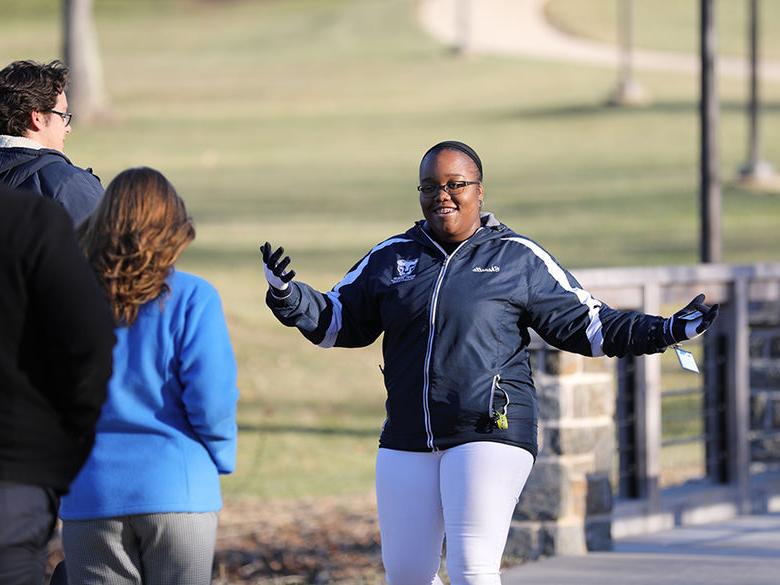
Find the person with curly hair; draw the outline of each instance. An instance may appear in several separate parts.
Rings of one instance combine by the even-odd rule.
[[[69,112],[66,92],[70,72],[59,60],[46,64],[30,61],[15,61],[0,71],[0,183],[10,187],[34,192],[54,200],[64,207],[76,226],[95,209],[103,194],[103,188],[98,178],[90,170],[76,167],[63,153],[65,140],[72,130],[71,122],[73,114]]]
[[[125,170],[110,183],[99,207],[78,230],[80,242],[110,301],[117,327],[113,374],[109,384],[108,397],[99,420],[94,450],[62,501],[63,543],[69,582],[82,585],[175,583],[179,585],[203,585],[210,583],[217,526],[217,512],[221,507],[219,475],[234,471],[236,450],[236,365],[218,293],[206,280],[173,268],[176,260],[196,235],[182,199],[162,174],[148,167]]]

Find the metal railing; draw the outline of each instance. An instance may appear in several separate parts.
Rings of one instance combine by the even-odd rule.
[[[687,479],[697,479],[710,485],[728,488],[726,497],[740,513],[751,508],[750,495],[751,441],[766,436],[759,430],[751,428],[749,370],[749,302],[780,301],[780,263],[764,263],[745,266],[713,265],[678,267],[584,270],[576,272],[576,276],[589,291],[613,307],[638,310],[653,314],[664,314],[687,303],[697,292],[706,292],[708,302],[721,303],[721,315],[703,340],[702,384],[698,387],[663,388],[662,363],[659,355],[624,358],[618,364],[615,426],[618,449],[616,455],[615,490],[620,499],[642,501],[644,513],[651,514],[663,510],[662,488],[679,482],[664,480],[662,461],[664,451],[683,445],[700,446],[703,456],[700,475],[689,474]],[[675,422],[668,411],[664,414],[664,402],[686,399],[699,403],[695,431],[672,433],[663,431]]]

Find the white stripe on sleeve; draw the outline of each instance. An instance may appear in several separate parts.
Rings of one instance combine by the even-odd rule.
[[[586,336],[590,343],[592,356],[596,357],[604,355],[603,348],[603,335],[599,312],[602,305],[600,301],[594,299],[590,293],[578,287],[572,287],[564,271],[545,250],[532,241],[518,237],[511,237],[502,239],[516,242],[527,247],[539,258],[543,261],[549,273],[563,289],[576,295],[580,302],[588,307],[589,323],[586,329]]]
[[[340,289],[344,286],[354,283],[364,270],[367,265],[370,258],[373,253],[395,243],[406,242],[412,242],[412,240],[404,238],[392,238],[379,244],[370,250],[369,252],[353,270],[346,274],[344,278],[336,285],[326,295],[331,301],[333,307],[332,318],[323,340],[318,345],[323,348],[329,348],[333,347],[343,324],[342,317],[343,308],[340,300]]]

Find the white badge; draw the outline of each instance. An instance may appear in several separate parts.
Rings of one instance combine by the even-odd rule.
[[[677,346],[675,346],[674,349],[677,355],[680,364],[683,369],[696,373],[700,373],[699,369],[697,365],[694,357],[692,353]]]

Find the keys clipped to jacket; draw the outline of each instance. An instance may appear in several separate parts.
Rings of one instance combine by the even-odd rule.
[[[508,429],[509,424],[506,412],[507,410],[507,405],[505,405],[501,412],[494,410],[493,414],[493,418],[496,425],[500,430],[504,430]]]

